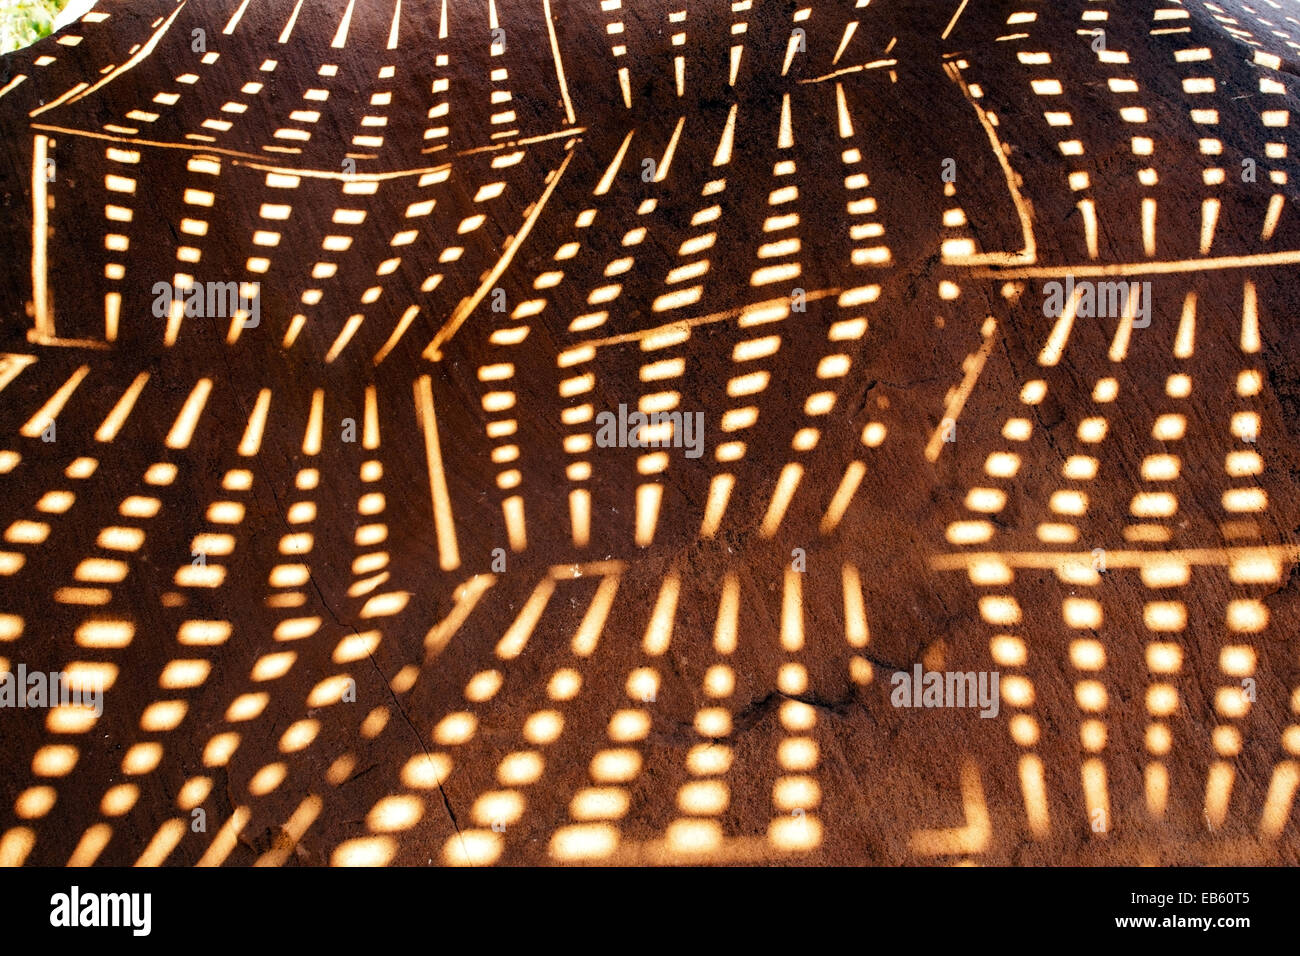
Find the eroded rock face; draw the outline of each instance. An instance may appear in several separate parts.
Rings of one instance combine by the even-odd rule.
[[[1294,161],[1298,16],[1291,4],[733,3],[130,2],[101,6],[55,39],[5,59],[0,85],[4,203],[0,399],[5,543],[0,558],[0,662],[103,689],[102,708],[1,707],[0,861],[196,864],[683,862],[1296,863],[1298,429],[1294,315],[1300,236]]]

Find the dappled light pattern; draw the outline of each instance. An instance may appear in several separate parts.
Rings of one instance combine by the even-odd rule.
[[[6,280],[0,291],[0,671],[64,672],[73,686],[104,687],[102,715],[78,706],[0,709],[0,865],[383,865],[791,863],[1292,863],[1300,862],[1300,578],[1299,191],[1300,5],[1292,0],[943,0],[133,0],[102,4],[59,35],[2,61]],[[892,684],[914,670],[999,673],[997,712],[896,707]]]

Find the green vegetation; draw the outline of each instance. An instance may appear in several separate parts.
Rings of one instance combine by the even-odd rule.
[[[62,8],[67,5],[68,0],[0,0],[0,53],[7,53],[27,46],[52,33],[55,17]]]

